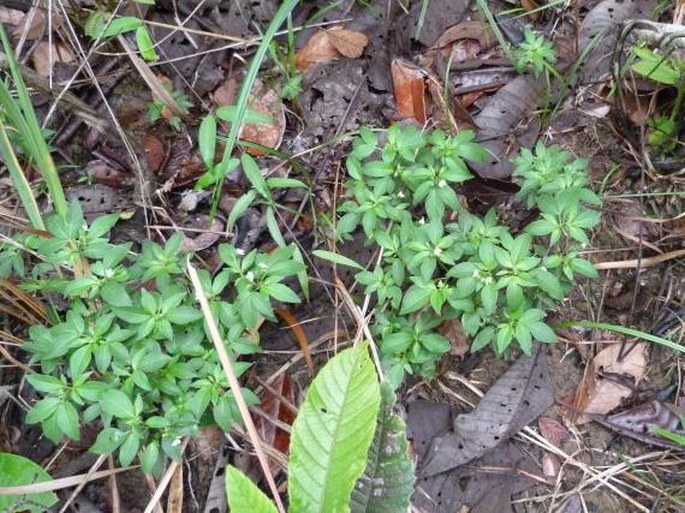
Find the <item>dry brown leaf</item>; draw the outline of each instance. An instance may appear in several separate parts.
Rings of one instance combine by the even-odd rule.
[[[593,360],[592,365],[594,372],[588,374],[579,387],[589,392],[582,394],[587,397],[586,403],[576,405],[582,413],[576,420],[576,424],[582,424],[591,420],[586,414],[605,415],[621,404],[622,400],[630,396],[634,385],[640,382],[646,372],[648,343],[639,343],[619,362],[618,358],[623,344],[617,343],[609,346],[598,353]]]
[[[559,422],[549,417],[541,417],[538,421],[538,423],[541,435],[554,446],[561,448],[562,444],[569,438],[569,431]]]
[[[340,54],[348,58],[355,59],[361,56],[368,43],[368,39],[365,34],[340,27],[332,27],[326,31],[329,37],[330,42]]]
[[[221,106],[234,105],[237,95],[239,84],[237,80],[233,77],[232,77],[225,81],[211,94],[211,98],[217,106]]]
[[[339,57],[341,55],[332,42],[328,31],[318,31],[311,36],[303,48],[297,51],[296,56],[296,66],[299,71],[304,71],[313,64],[327,62]]]
[[[426,73],[419,68],[401,59],[394,59],[391,64],[391,70],[396,107],[399,117],[407,118],[405,117],[413,118],[423,124],[427,118],[425,79]]]
[[[41,41],[36,47],[32,54],[32,58],[35,70],[40,76],[48,77],[52,71],[51,66],[56,62],[70,63],[74,61],[74,56],[70,49],[61,42],[52,43],[52,55],[50,55],[50,44],[46,41]]]
[[[470,350],[470,342],[469,338],[464,331],[462,326],[458,319],[450,319],[452,320],[447,320],[438,326],[437,331],[450,341],[451,345],[450,354],[454,356],[462,357]]]
[[[181,513],[183,510],[184,494],[183,471],[183,465],[178,465],[175,470],[170,481],[168,495],[166,513]]]
[[[494,33],[490,27],[478,21],[466,21],[450,27],[440,36],[434,45],[434,47],[440,48],[451,44],[460,40],[477,40],[484,49],[491,48],[496,42],[496,38]]]

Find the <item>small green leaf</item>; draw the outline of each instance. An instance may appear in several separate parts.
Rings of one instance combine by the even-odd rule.
[[[141,459],[141,466],[144,473],[149,474],[152,472],[160,456],[159,445],[157,442],[151,442],[146,446]]]
[[[179,306],[172,309],[167,313],[166,317],[171,323],[179,325],[187,325],[200,319],[204,316],[201,311],[189,306]]]
[[[428,304],[433,290],[431,288],[420,286],[415,284],[410,287],[405,294],[400,311],[400,315],[405,315],[419,310]]]
[[[136,43],[139,51],[144,60],[149,61],[153,61],[157,59],[157,55],[154,48],[154,44],[147,29],[143,24],[136,29]]]
[[[135,417],[135,411],[133,403],[128,395],[126,395],[123,391],[116,389],[104,391],[100,397],[100,404],[105,412],[116,417],[125,419]]]
[[[28,374],[26,378],[33,388],[42,393],[58,393],[65,385],[57,378],[50,376],[39,374]]]
[[[58,406],[54,414],[59,428],[71,439],[76,441],[80,440],[79,421],[78,414],[74,406],[69,402],[64,401]]]
[[[201,123],[198,134],[198,143],[203,162],[207,168],[211,168],[214,166],[214,162],[216,147],[216,142],[217,130],[216,119],[214,115],[207,115]]]
[[[548,325],[543,322],[537,322],[528,326],[529,329],[533,337],[537,340],[541,342],[548,343],[556,343],[557,339],[556,335],[552,329]]]
[[[227,230],[232,231],[234,226],[236,222],[245,212],[252,204],[256,198],[257,192],[254,190],[250,190],[245,194],[238,199],[231,210],[227,222]]]

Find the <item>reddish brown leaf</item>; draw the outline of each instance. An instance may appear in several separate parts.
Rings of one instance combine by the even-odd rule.
[[[309,370],[310,375],[314,376],[314,368],[311,356],[310,344],[304,331],[297,320],[288,310],[280,308],[276,308],[275,311],[278,316],[287,324],[292,331],[302,351],[304,358]]]
[[[437,331],[449,340],[451,344],[450,354],[454,356],[462,357],[470,350],[470,342],[469,338],[464,331],[462,326],[458,319],[453,319],[451,320],[447,320],[438,326]]]
[[[394,59],[391,64],[391,71],[397,112],[400,117],[407,117],[416,119],[420,123],[425,123],[427,116],[425,78],[426,74],[420,69],[401,59]]]
[[[312,35],[303,48],[296,52],[296,66],[298,70],[305,71],[310,65],[329,61],[339,57],[340,53],[333,44],[329,36],[329,31],[318,31]]]
[[[366,35],[362,33],[345,29],[341,27],[332,27],[326,31],[328,35],[330,42],[337,51],[344,56],[353,59],[360,57],[368,43],[368,39]]]
[[[273,121],[272,123],[260,123],[244,124],[239,135],[241,140],[255,143],[265,147],[275,149],[279,147],[282,140],[286,125],[285,109],[279,96],[274,89],[268,89],[260,80],[256,80],[249,102],[250,109],[270,117]],[[247,148],[248,152],[256,156],[260,156],[264,153],[256,148]]]
[[[146,134],[143,138],[143,148],[147,162],[148,168],[153,172],[158,172],[161,168],[166,158],[166,151],[162,142],[158,137],[152,134]]]

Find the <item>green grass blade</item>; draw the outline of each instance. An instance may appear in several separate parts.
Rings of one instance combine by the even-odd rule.
[[[232,124],[226,142],[222,160],[226,162],[230,159],[236,144],[239,131],[245,117],[249,96],[264,58],[268,51],[270,43],[281,26],[298,3],[298,0],[286,0],[280,6],[268,28],[253,58],[241,88],[236,104],[235,120]],[[215,186],[210,214],[213,218],[216,213],[218,206],[223,181],[225,177],[222,172],[222,176],[213,176],[211,183]],[[202,179],[199,183],[203,183]]]
[[[685,346],[672,341],[668,339],[638,330],[618,325],[606,323],[587,321],[569,321],[555,324],[555,327],[565,328],[566,327],[580,327],[606,330],[632,337],[655,343],[685,354]]]
[[[292,427],[288,483],[291,513],[324,513],[349,511],[349,502],[354,485],[366,467],[368,451],[376,429],[376,420],[380,406],[380,390],[375,371],[368,353],[368,344],[364,343],[354,348],[345,350],[329,361],[314,380],[306,398]]]
[[[0,155],[6,166],[24,208],[33,228],[44,230],[45,228],[41,214],[29,183],[17,159],[8,136],[5,124],[0,118]]]
[[[56,212],[61,216],[65,216],[67,211],[67,204],[63,189],[57,171],[34,110],[28,90],[22,76],[4,27],[0,23],[0,38],[11,75],[17,91],[17,100],[3,96],[1,108],[5,111],[7,123],[18,131],[18,136],[24,140],[24,146],[28,155],[34,162],[36,167],[42,176],[45,182]],[[7,104],[15,101],[19,103],[20,109]]]

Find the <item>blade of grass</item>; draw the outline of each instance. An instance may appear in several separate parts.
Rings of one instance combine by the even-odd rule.
[[[555,327],[563,328],[568,327],[579,327],[601,329],[629,336],[662,345],[673,350],[685,353],[685,346],[679,344],[668,339],[635,329],[613,324],[589,321],[569,321],[555,324]]]
[[[236,104],[236,116],[228,135],[222,161],[224,165],[219,168],[228,169],[227,164],[235,147],[239,132],[245,116],[248,99],[263,60],[268,51],[270,43],[278,30],[298,3],[298,0],[286,0],[280,6],[268,28],[253,58],[241,88]],[[214,176],[212,182],[215,187],[211,207],[210,216],[214,217],[218,207],[224,177],[222,172],[222,176]]]
[[[10,174],[11,179],[33,228],[44,230],[45,228],[40,211],[34,196],[30,185],[19,163],[10,141],[8,135],[5,125],[0,118],[0,154]]]
[[[58,173],[34,110],[28,90],[22,76],[9,40],[2,24],[0,24],[0,38],[2,42],[4,54],[17,92],[17,100],[19,108],[10,105],[15,101],[9,94],[7,86],[3,83],[2,107],[7,117],[6,121],[18,132],[18,136],[24,140],[23,146],[44,180],[56,212],[62,216],[66,216],[67,208],[67,203]],[[37,228],[42,228],[42,226],[33,226]]]

